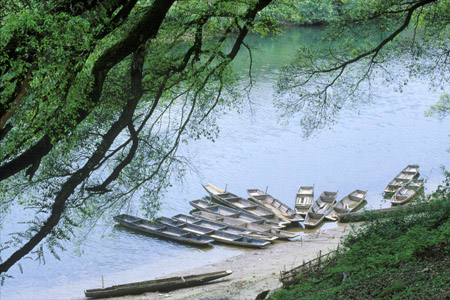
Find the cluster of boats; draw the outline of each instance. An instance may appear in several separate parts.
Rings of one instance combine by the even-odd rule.
[[[355,208],[364,200],[365,192],[357,190],[336,202],[337,192],[323,192],[316,201],[312,201],[314,194],[314,188],[310,189],[301,186],[297,195],[296,211],[287,205],[263,191],[256,189],[247,190],[250,198],[246,199],[209,184],[202,185],[216,203],[200,199],[191,201],[190,204],[198,210],[191,212],[191,215],[181,214],[176,215],[171,218],[162,217],[153,222],[134,216],[124,214],[113,217],[117,222],[131,229],[179,242],[197,245],[208,245],[213,242],[249,247],[264,247],[277,239],[287,240],[298,237],[301,233],[284,230],[286,226],[304,221],[305,227],[316,227],[326,218],[330,220],[337,220],[336,213],[346,212]]]
[[[365,203],[366,191],[356,189],[337,202],[337,191],[324,191],[314,200],[314,186],[301,186],[296,195],[294,209],[265,192],[258,189],[247,189],[248,199],[243,198],[208,183],[203,186],[215,203],[201,199],[190,201],[191,205],[197,209],[189,215],[183,214],[176,215],[171,218],[163,217],[154,222],[130,215],[124,214],[114,217],[116,221],[129,228],[175,241],[198,245],[209,245],[213,242],[217,242],[240,246],[253,247],[265,247],[276,239],[291,239],[296,237],[300,234],[282,229],[291,224],[302,222],[307,229],[316,227],[326,220],[337,221],[339,214],[352,212],[362,207]],[[418,179],[419,165],[408,165],[387,185],[384,191],[384,197],[390,197],[392,204],[403,204],[414,198],[423,186],[423,179]]]
[[[189,202],[199,211],[193,211],[191,215],[181,214],[176,215],[171,218],[163,217],[158,219],[155,223],[141,218],[125,214],[114,216],[115,220],[126,227],[160,237],[180,242],[198,245],[208,245],[213,242],[249,247],[264,247],[277,239],[289,239],[297,237],[299,233],[282,230],[288,224],[299,221],[294,211],[288,207],[283,207],[285,213],[278,216],[263,206],[226,192],[210,185],[205,185],[205,189],[218,198],[227,202],[228,206],[217,204],[203,200],[196,200]]]
[[[424,183],[424,179],[417,179],[419,176],[419,165],[408,165],[396,176],[394,177],[384,190],[384,198],[389,199],[393,205],[402,205],[410,201],[417,196],[419,192],[423,187]]]
[[[365,202],[365,197],[368,192],[357,189],[350,193],[338,201],[337,200],[337,196],[338,192],[330,191],[323,191],[318,198],[314,201],[314,186],[301,186],[298,190],[295,201],[295,208],[298,215],[304,216],[304,226],[307,228],[313,228],[318,226],[325,220],[334,221],[338,221],[338,214],[352,212],[362,207]]]

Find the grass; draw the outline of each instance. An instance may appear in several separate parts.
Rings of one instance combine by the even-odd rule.
[[[374,217],[363,226],[352,231],[343,242],[344,249],[332,263],[318,273],[309,274],[299,278],[299,284],[278,291],[269,298],[273,300],[306,299],[450,299],[450,187],[448,183],[444,186],[439,188],[433,195],[429,196],[429,203],[422,206],[412,214],[410,210],[406,211],[400,211],[390,214],[388,218],[380,218]]]

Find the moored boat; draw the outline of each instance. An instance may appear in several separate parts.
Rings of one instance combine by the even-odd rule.
[[[269,209],[277,216],[281,219],[290,222],[299,222],[304,220],[304,218],[297,214],[294,210],[284,203],[263,191],[258,189],[247,189],[247,192],[253,201],[262,205]]]
[[[190,232],[187,232],[179,228],[167,225],[159,224],[153,224],[149,221],[141,218],[125,214],[120,214],[122,215],[115,216],[114,219],[121,224],[126,227],[142,232],[156,236],[175,241],[190,244],[205,246],[209,246],[214,241],[212,238]]]
[[[423,187],[424,180],[422,179],[414,179],[416,180],[412,180],[403,186],[395,192],[391,199],[391,203],[395,205],[399,204],[401,205],[406,203],[410,201],[418,195],[418,191]]]
[[[163,224],[173,226],[181,229],[185,231],[207,236],[213,239],[218,242],[228,244],[247,247],[260,248],[268,245],[270,242],[257,239],[235,234],[229,233],[223,230],[217,230],[202,226],[194,224],[187,223],[182,221],[164,217],[158,219],[159,222]]]
[[[203,200],[199,199],[197,200],[190,201],[191,205],[200,210],[208,211],[214,213],[221,215],[238,219],[248,222],[256,223],[261,224],[272,226],[274,228],[282,228],[285,226],[276,222],[260,217],[254,215],[246,212],[237,210],[223,205],[217,204]]]
[[[396,176],[391,181],[386,187],[383,192],[388,196],[396,192],[399,188],[405,184],[418,176],[419,172],[419,166],[417,165],[408,165]]]
[[[339,213],[346,213],[355,211],[359,207],[363,204],[367,191],[355,190],[347,195],[343,198],[334,204],[330,210],[324,217],[329,220],[336,221]]]
[[[270,241],[277,239],[277,237],[268,234],[264,234],[260,232],[254,231],[239,227],[204,219],[198,218],[197,217],[184,214],[179,214],[172,217],[173,219],[196,225],[199,225],[208,228],[216,230],[221,230],[228,233],[240,235],[263,240]]]
[[[312,186],[300,186],[297,192],[295,200],[295,207],[297,214],[304,216],[305,216],[312,204],[314,200],[314,185]]]
[[[275,228],[269,225],[260,224],[246,221],[238,218],[224,216],[214,213],[207,211],[199,211],[195,212],[192,212],[192,215],[199,218],[216,222],[221,223],[225,225],[230,225],[240,227],[249,230],[264,234],[270,235],[282,239],[289,239],[297,237],[301,234],[300,233],[287,231]]]
[[[119,297],[129,295],[136,295],[151,292],[166,292],[177,289],[195,286],[230,275],[233,271],[228,270],[226,271],[222,271],[192,275],[181,276],[145,281],[116,285],[104,288],[90,289],[84,291],[86,297],[95,298],[100,298]]]
[[[220,203],[238,210],[246,212],[254,215],[260,217],[268,219],[278,223],[281,225],[286,225],[291,222],[283,220],[277,216],[270,210],[261,205],[249,200],[245,199],[234,194],[222,190],[208,183],[203,185],[204,189],[208,192],[210,196]]]
[[[305,218],[304,225],[308,228],[312,228],[316,227],[324,220],[325,216],[336,202],[337,192],[324,191],[313,203],[307,213]]]

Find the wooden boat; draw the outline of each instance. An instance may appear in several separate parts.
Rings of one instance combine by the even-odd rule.
[[[410,181],[418,176],[419,166],[417,165],[408,165],[396,176],[393,179],[386,187],[383,192],[387,195],[394,193],[402,186],[406,183]]]
[[[179,242],[190,244],[207,246],[214,241],[212,238],[205,236],[185,231],[179,228],[171,226],[159,224],[153,224],[149,221],[141,218],[125,214],[124,214],[113,217],[115,220],[124,226],[142,232],[149,234],[167,239],[173,240]]]
[[[274,228],[269,225],[260,224],[246,221],[236,218],[224,216],[210,212],[206,211],[199,211],[195,212],[192,212],[192,215],[199,218],[219,223],[226,225],[236,226],[245,229],[257,232],[261,234],[265,234],[270,235],[276,237],[280,239],[289,239],[297,237],[301,234],[300,233],[292,232],[278,229]]]
[[[247,192],[253,201],[262,205],[273,212],[277,216],[281,219],[288,222],[297,222],[304,221],[304,218],[296,214],[294,210],[279,200],[270,195],[265,192],[258,189],[247,189]]]
[[[295,203],[295,207],[297,214],[299,214],[303,216],[305,216],[312,204],[314,199],[314,186],[300,186],[296,195]]]
[[[332,221],[338,221],[338,213],[346,213],[351,212],[357,209],[364,202],[367,191],[355,190],[337,202],[332,207],[330,211],[326,214],[325,218]]]
[[[185,231],[207,236],[213,239],[218,242],[228,244],[247,247],[260,248],[268,245],[270,242],[248,237],[225,232],[226,231],[221,230],[217,230],[194,224],[187,223],[182,221],[164,217],[157,219],[160,223],[180,228]]]
[[[252,201],[243,198],[231,193],[227,192],[216,187],[208,183],[209,184],[203,184],[203,186],[210,196],[218,202],[222,204],[233,208],[242,211],[252,214],[256,216],[266,218],[278,223],[281,225],[285,225],[290,224],[290,221],[285,221],[277,216],[270,210],[259,204],[257,204]]]
[[[238,219],[249,222],[268,225],[274,228],[282,228],[285,226],[276,222],[260,217],[256,216],[252,214],[234,209],[223,205],[217,204],[200,199],[198,200],[189,201],[191,205],[200,210],[208,211],[214,213],[221,215]]]
[[[396,192],[401,186],[405,184],[405,182],[401,180],[394,178],[386,187],[383,192],[384,192],[385,195],[389,195]]]
[[[196,286],[204,283],[231,275],[233,271],[227,270],[228,271],[223,271],[193,275],[172,277],[168,278],[145,281],[125,284],[111,286],[106,288],[90,289],[84,291],[86,297],[95,298],[100,298],[117,297],[129,295],[136,295],[149,292],[166,292],[178,289]]]
[[[414,180],[412,180],[403,186],[395,192],[391,199],[391,203],[395,205],[399,204],[401,205],[406,203],[413,199],[413,198],[417,196],[418,192],[423,186],[423,179],[420,180],[418,179]]]
[[[173,219],[181,221],[192,224],[198,225],[215,230],[221,230],[228,233],[245,236],[262,240],[271,241],[276,240],[277,237],[268,234],[264,234],[259,232],[246,229],[235,226],[232,226],[221,223],[203,219],[188,215],[184,214],[179,214],[172,217]]]
[[[305,219],[304,223],[305,227],[309,228],[313,228],[317,226],[324,220],[325,216],[336,202],[337,192],[324,191],[313,203],[307,213]]]

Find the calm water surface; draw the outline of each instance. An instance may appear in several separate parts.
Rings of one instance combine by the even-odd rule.
[[[319,33],[320,29],[308,28],[288,30],[286,35],[275,40],[250,37],[248,42],[255,46],[253,71],[256,83],[251,93],[252,111],[246,109],[241,115],[233,112],[222,115],[219,119],[221,134],[215,143],[204,140],[196,141],[180,151],[189,157],[196,170],[188,173],[183,184],[175,182],[163,201],[162,215],[170,216],[191,211],[188,201],[206,196],[200,184],[208,181],[222,188],[227,184],[229,191],[246,197],[245,190],[249,188],[268,188],[268,192],[292,206],[298,185],[314,185],[317,194],[324,190],[338,190],[340,198],[357,188],[367,190],[368,205],[375,208],[390,205],[381,199],[381,192],[387,183],[407,164],[420,164],[422,177],[427,179],[426,187],[430,191],[442,180],[440,165],[450,165],[448,151],[450,122],[424,117],[424,111],[437,100],[442,91],[429,91],[427,82],[414,82],[405,87],[403,93],[395,92],[392,88],[380,87],[376,93],[378,97],[370,106],[364,107],[357,113],[347,113],[331,130],[323,131],[315,137],[307,140],[301,139],[301,130],[294,119],[289,125],[279,125],[273,105],[273,84],[281,65],[289,61],[299,44],[309,42]],[[48,255],[46,266],[28,261],[22,262],[24,274],[16,267],[11,271],[15,278],[6,281],[0,292],[0,299],[58,299],[83,298],[83,289],[100,287],[103,274],[106,286],[127,282],[150,279],[177,271],[222,260],[248,250],[218,245],[206,249],[184,246],[142,235],[114,226],[112,220],[106,220],[87,238],[82,255],[78,255],[71,245],[67,245],[68,251],[61,253],[61,262]],[[243,53],[236,61],[236,70],[244,75],[249,58]],[[337,225],[328,222],[323,228]]]

